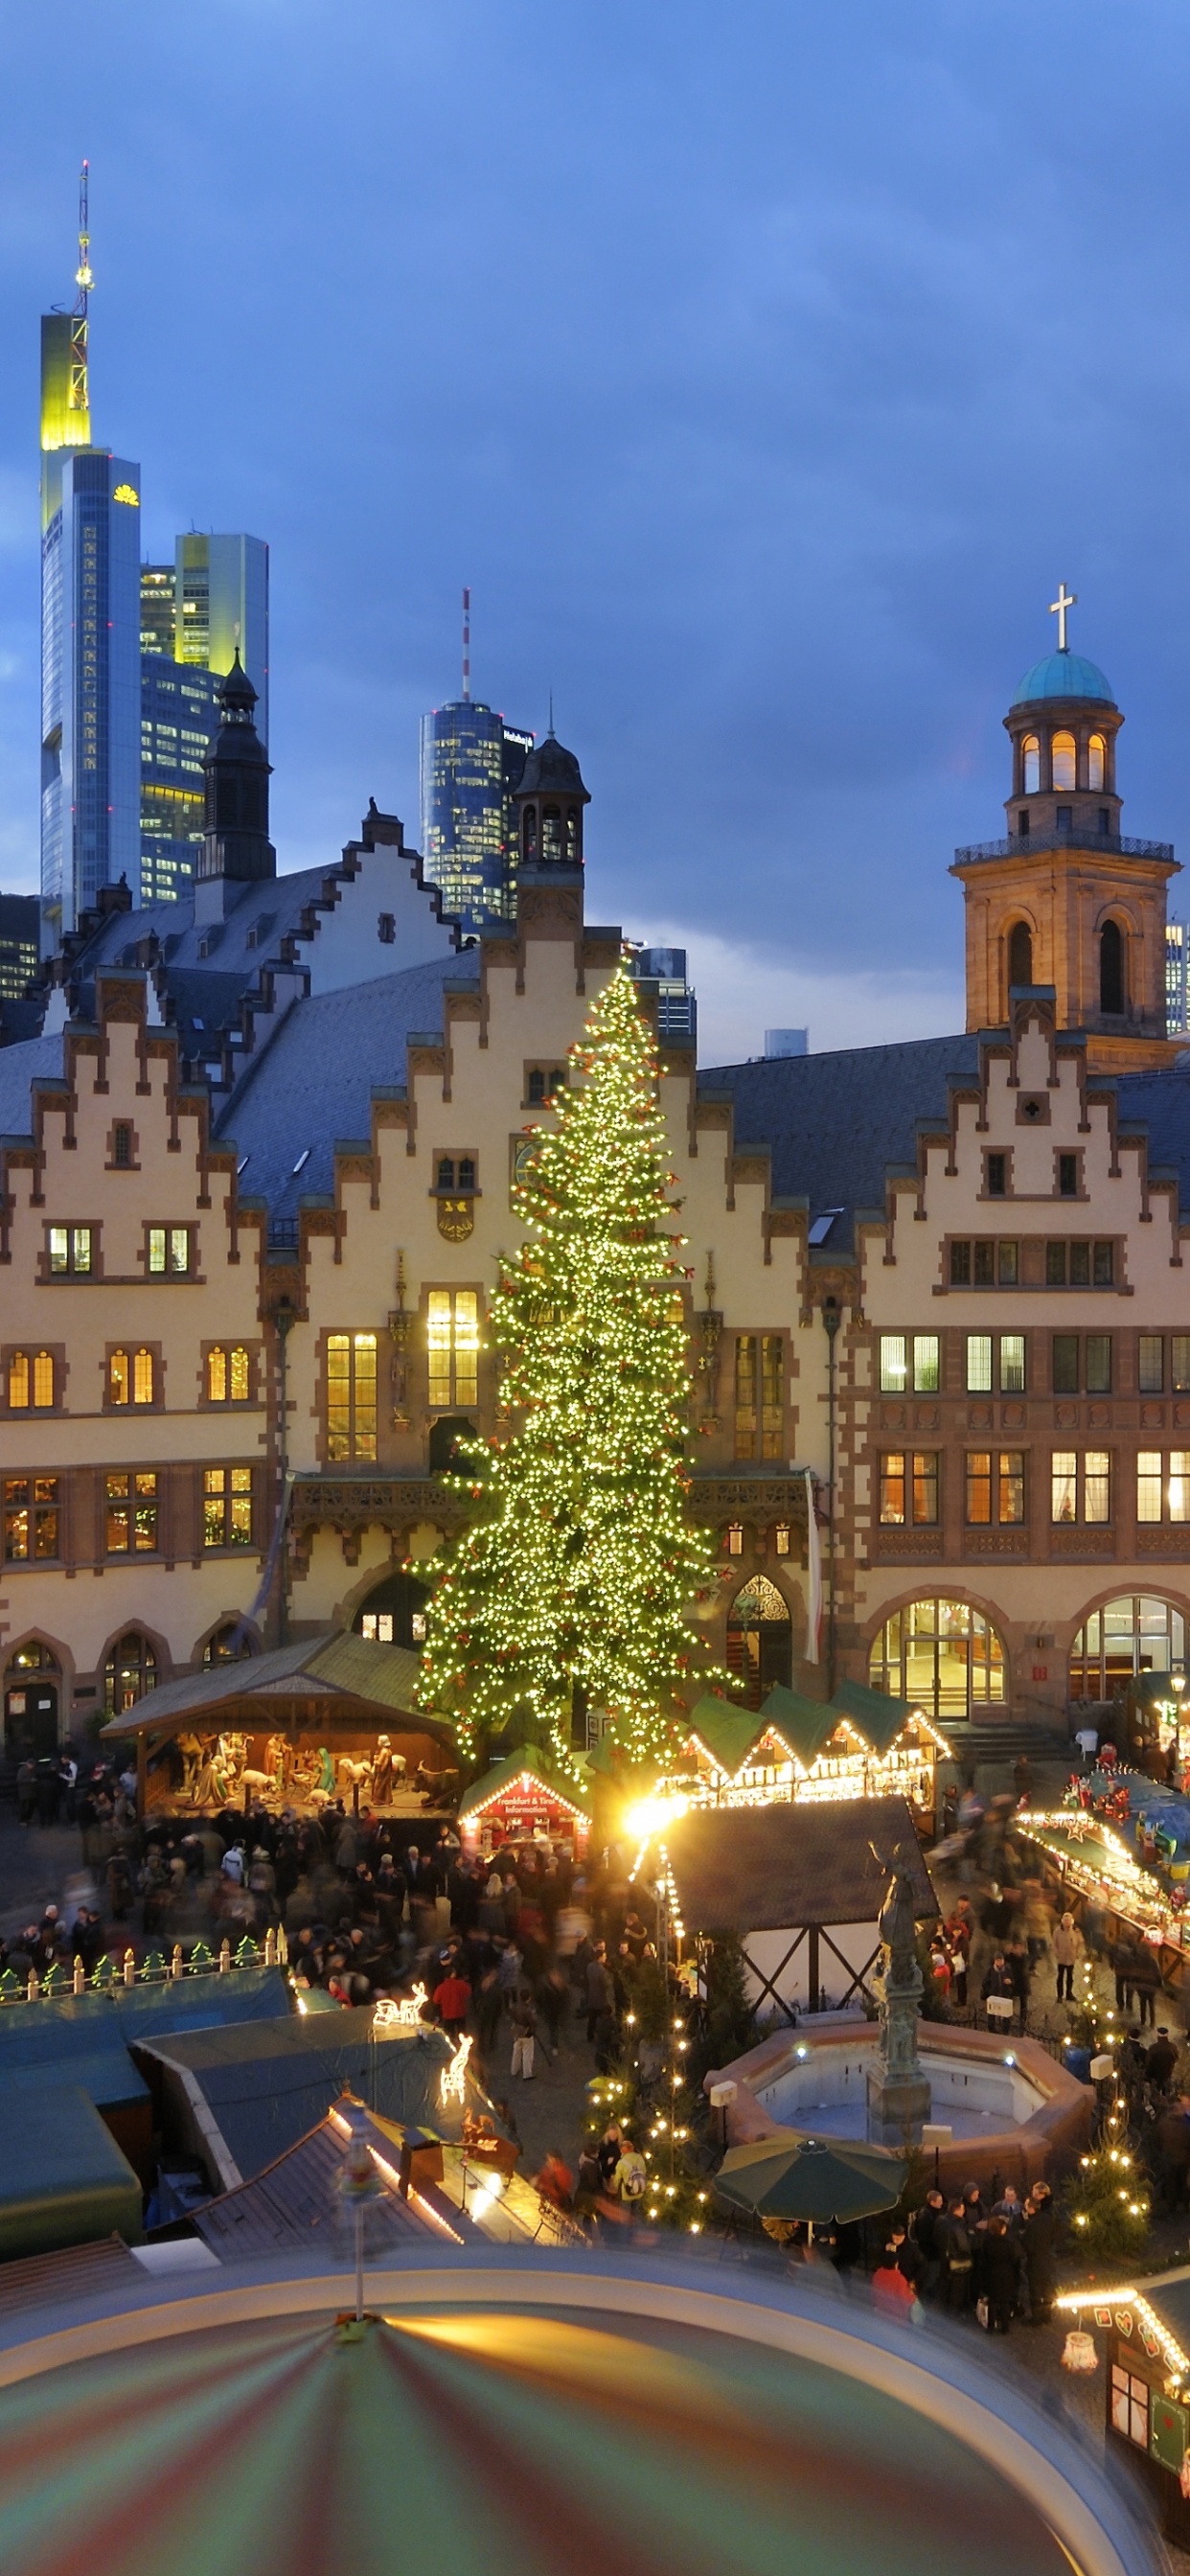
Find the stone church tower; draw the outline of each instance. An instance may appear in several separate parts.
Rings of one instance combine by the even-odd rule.
[[[1059,646],[1027,672],[1004,721],[1013,748],[1006,838],[957,851],[953,872],[965,886],[967,1027],[973,1031],[1007,1024],[1010,990],[1034,985],[1053,988],[1059,1028],[1086,1031],[1091,1070],[1120,1071],[1168,1064],[1186,1041],[1166,1039],[1165,936],[1167,886],[1177,868],[1171,844],[1122,837],[1116,775],[1117,738],[1123,719],[1104,672],[1066,643],[1066,613],[1075,603],[1062,585],[1055,609],[1059,619]]]

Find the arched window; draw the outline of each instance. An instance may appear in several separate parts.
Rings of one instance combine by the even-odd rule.
[[[1110,919],[1104,923],[1100,936],[1100,1009],[1103,1014],[1121,1015],[1126,1009],[1126,986],[1124,941],[1119,925]]]
[[[16,1351],[9,1356],[7,1376],[7,1399],[10,1410],[39,1409],[52,1409],[55,1401],[53,1356],[50,1352],[42,1350],[35,1353]]]
[[[214,1346],[208,1351],[206,1366],[206,1388],[208,1401],[215,1403],[248,1401],[249,1392],[249,1355],[245,1346]]]
[[[567,809],[565,826],[567,859],[572,862],[576,860],[578,852],[579,824],[579,808],[572,806]]]
[[[989,1622],[969,1605],[954,1599],[934,1597],[916,1600],[891,1616],[879,1633],[870,1651],[869,1680],[873,1687],[918,1706],[935,1722],[969,1719],[980,1707],[1003,1703],[1007,1697],[1004,1646]]]
[[[1105,784],[1105,740],[1102,735],[1094,734],[1090,737],[1088,748],[1088,788],[1093,791],[1102,791]]]
[[[734,1680],[746,1690],[748,1706],[757,1710],[770,1689],[779,1684],[789,1688],[792,1677],[792,1622],[788,1607],[779,1591],[766,1576],[756,1575],[742,1588],[728,1613],[726,1662]]]
[[[562,838],[561,811],[558,805],[547,805],[542,811],[542,858],[544,862],[559,862],[562,856]]]
[[[1030,987],[1033,982],[1032,937],[1029,925],[1019,920],[1011,930],[1009,941],[1009,987]]]
[[[1029,734],[1022,743],[1022,792],[1027,795],[1037,794],[1040,787],[1040,751],[1039,738]]]
[[[1076,750],[1075,739],[1072,733],[1064,731],[1053,734],[1051,747],[1052,769],[1052,785],[1055,791],[1073,790],[1076,784]]]
[[[537,843],[537,816],[535,807],[530,805],[525,808],[523,822],[523,854],[526,861],[532,862],[536,855]]]
[[[386,1577],[371,1590],[352,1620],[354,1632],[368,1640],[412,1648],[421,1647],[426,1637],[426,1606],[429,1596],[428,1587],[412,1574],[401,1572]],[[445,1424],[437,1424],[435,1432],[447,1428]],[[455,1437],[460,1436],[457,1423],[454,1427]]]
[[[107,1659],[104,1670],[104,1703],[108,1714],[117,1715],[132,1707],[142,1695],[156,1686],[157,1666],[155,1653],[150,1643],[140,1632],[130,1631],[121,1638]]]
[[[208,1667],[251,1657],[257,1649],[243,1619],[222,1624],[209,1639],[203,1651],[203,1666]]]
[[[1186,1622],[1176,1607],[1158,1596],[1120,1596],[1090,1614],[1074,1638],[1069,1661],[1069,1696],[1072,1700],[1107,1701],[1132,1678],[1144,1672],[1185,1672]]]

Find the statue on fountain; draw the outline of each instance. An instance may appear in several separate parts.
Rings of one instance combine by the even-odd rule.
[[[917,2137],[930,2112],[930,2087],[917,2054],[917,2027],[924,1979],[916,1956],[916,1889],[911,1852],[900,1842],[894,1848],[891,1864],[871,1845],[876,1861],[893,1869],[878,1921],[882,1950],[879,2059],[868,2075],[868,2136],[873,2142],[900,2146],[908,2137]]]

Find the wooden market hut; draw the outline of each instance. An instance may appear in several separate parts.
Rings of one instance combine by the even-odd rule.
[[[911,1855],[919,1921],[936,1917],[939,1909],[906,1800],[900,1797],[846,1799],[834,1804],[795,1803],[690,1809],[652,1842],[641,1876],[663,1887],[672,1933],[683,1945],[734,1933],[743,1951],[749,1996],[761,2015],[839,2009],[876,2000],[873,1979],[880,1957],[878,1920],[898,1843]]]
[[[890,1795],[907,1796],[926,1829],[933,1829],[937,1763],[951,1748],[918,1708],[858,1684],[842,1682],[832,1702],[817,1702],[779,1684],[770,1691],[758,1713],[708,1693],[698,1702],[690,1718],[680,1777],[673,1781],[695,1804],[723,1806],[833,1800]]]
[[[1190,2549],[1190,2267],[1182,2267],[1133,2286],[1092,2286],[1060,2295],[1057,2314],[1070,2329],[1104,2337],[1106,2360],[1105,2389],[1108,2458],[1128,2465],[1155,2500],[1164,2536],[1182,2552]]]
[[[269,1807],[314,1811],[336,1796],[389,1809],[419,1811],[424,1799],[413,1791],[416,1774],[432,1775],[432,1796],[451,1796],[457,1783],[452,1729],[413,1707],[420,1657],[411,1650],[336,1631],[265,1655],[214,1665],[156,1689],[102,1728],[104,1738],[136,1743],[141,1812],[209,1813],[254,1799]]]
[[[526,1745],[495,1763],[463,1793],[456,1815],[465,1851],[489,1855],[503,1844],[546,1836],[551,1843],[563,1842],[577,1859],[585,1855],[591,1822],[590,1804],[571,1781],[563,1786],[536,1747]]]

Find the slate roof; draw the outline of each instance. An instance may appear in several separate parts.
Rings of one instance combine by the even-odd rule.
[[[219,1117],[216,1133],[235,1144],[241,1161],[248,1157],[240,1185],[245,1196],[266,1198],[273,1217],[295,1216],[303,1198],[333,1195],[335,1143],[371,1142],[371,1093],[378,1091],[405,1098],[407,1076],[406,1040],[419,1034],[438,1041],[444,1026],[444,991],[449,986],[474,987],[479,977],[479,951],[467,950],[347,988],[295,1001],[270,1043],[248,1065],[241,1085]],[[293,1168],[308,1147],[310,1156],[298,1173]]]
[[[1177,1173],[1179,1184],[1179,1210],[1190,1214],[1190,1053],[1186,1053],[1168,1071],[1126,1074],[1116,1078],[1120,1125],[1144,1124],[1148,1132],[1150,1172],[1166,1168]]]
[[[766,1807],[694,1810],[666,1829],[665,1843],[687,1933],[733,1930],[742,1934],[766,1929],[876,1921],[888,1885],[892,1854],[899,1841],[911,1853],[921,1917],[935,1917],[938,1908],[907,1802],[901,1797]],[[871,1845],[888,1859],[876,1861]]]
[[[26,1039],[0,1048],[0,1136],[27,1137],[31,1135],[31,1085],[34,1081],[60,1078],[63,1070],[63,1037],[59,1034]]]
[[[777,1202],[806,1199],[812,1217],[830,1209],[842,1209],[823,1246],[825,1258],[844,1254],[851,1246],[855,1211],[884,1211],[888,1166],[915,1167],[917,1122],[945,1120],[948,1079],[971,1082],[978,1070],[978,1038],[972,1033],[802,1057],[765,1059],[701,1071],[697,1082],[700,1100],[731,1099],[735,1105],[735,1152],[768,1146],[772,1157],[772,1195]]]

